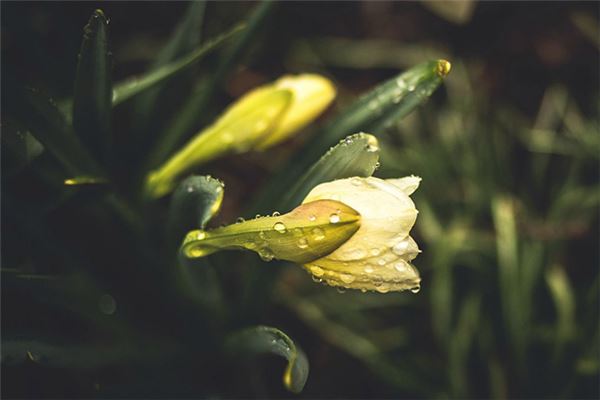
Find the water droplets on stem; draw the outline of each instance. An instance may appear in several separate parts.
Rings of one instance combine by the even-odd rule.
[[[287,231],[285,224],[281,222],[277,222],[273,225],[273,229],[278,232],[282,234],[285,234]]]

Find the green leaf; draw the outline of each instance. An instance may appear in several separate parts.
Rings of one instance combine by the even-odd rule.
[[[214,95],[221,86],[231,70],[238,63],[249,47],[270,11],[274,3],[270,1],[264,1],[257,6],[247,22],[243,33],[222,57],[215,71],[206,84],[202,85],[192,94],[172,121],[166,128],[163,135],[148,158],[148,166],[154,167],[164,161],[176,148],[181,142],[194,133],[204,122],[208,122],[206,118],[206,109],[214,99]]]
[[[326,149],[350,133],[365,131],[379,133],[384,126],[401,119],[430,97],[450,70],[450,64],[444,60],[437,60],[428,62],[418,65],[399,75],[385,82],[357,100],[312,137],[280,171],[271,181],[259,200],[259,206],[255,211],[260,212],[269,199],[281,198],[282,191],[287,189],[288,183],[297,181],[320,157]]]
[[[167,229],[169,241],[173,240],[176,245],[180,243],[185,234],[191,230],[200,228],[204,229],[209,220],[217,214],[221,206],[224,192],[224,184],[220,181],[210,176],[190,176],[181,182],[175,191],[173,195],[169,209]]]
[[[341,140],[337,145],[333,147],[301,177],[285,197],[282,204],[282,209],[286,209],[300,203],[305,196],[309,193],[312,188],[322,183],[355,176],[364,177],[368,177],[372,175],[378,166],[379,154],[379,148],[377,139],[372,135],[364,133],[359,133],[347,137]]]
[[[106,160],[110,141],[111,119],[112,108],[111,106],[112,86],[111,70],[112,66],[112,56],[108,42],[108,20],[101,10],[95,10],[84,29],[84,33],[78,62],[73,103],[73,126],[81,140],[95,157],[100,160]]]
[[[176,76],[200,60],[211,51],[215,49],[223,43],[237,34],[245,28],[243,24],[235,27],[228,32],[219,36],[216,38],[207,42],[188,55],[139,77],[131,78],[123,82],[116,84],[113,91],[112,104],[115,106],[165,80]]]
[[[26,166],[44,151],[44,147],[32,134],[17,123],[9,118],[5,118],[1,137],[2,145],[2,165],[5,172],[9,173],[14,172]]]
[[[68,173],[73,175],[100,174],[98,166],[85,149],[53,101],[43,95],[37,90],[20,86],[11,79],[4,80],[3,94],[8,101],[3,101],[9,114],[22,126],[26,129],[61,163]]]
[[[275,328],[264,326],[256,326],[232,334],[226,341],[226,347],[228,351],[233,357],[246,356],[252,356],[266,354],[272,354],[281,356],[286,358],[288,363],[283,375],[283,382],[286,388],[292,392],[296,393],[300,393],[304,387],[309,374],[309,363],[303,351],[283,332]]]
[[[151,137],[154,137],[154,131],[160,130],[160,121],[169,110],[168,103],[173,101],[169,95],[178,89],[189,87],[189,83],[193,78],[191,68],[188,74],[181,74],[167,87],[161,83],[137,96],[133,114],[136,140],[140,140],[143,136],[148,141],[148,135],[151,130]],[[152,63],[148,71],[154,71],[191,52],[200,45],[202,36],[202,26],[204,21],[206,5],[206,1],[195,1],[189,3],[186,11],[169,40]],[[174,91],[172,86],[178,86]]]

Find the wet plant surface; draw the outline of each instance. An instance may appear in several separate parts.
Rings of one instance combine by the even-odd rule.
[[[600,203],[598,163],[600,152],[598,79],[599,15],[596,3],[574,2],[461,2],[296,2],[2,3],[2,397],[18,398],[598,398],[599,346],[598,214]]]

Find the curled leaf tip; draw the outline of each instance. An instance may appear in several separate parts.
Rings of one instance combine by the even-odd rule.
[[[436,71],[437,75],[443,78],[446,76],[450,73],[451,69],[451,64],[448,60],[440,59],[442,60],[438,60]]]

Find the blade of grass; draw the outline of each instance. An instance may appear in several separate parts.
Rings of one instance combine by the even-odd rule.
[[[191,72],[182,74],[175,78],[167,88],[162,82],[136,97],[133,115],[134,120],[133,124],[136,140],[140,140],[142,136],[148,140],[149,132],[161,129],[160,120],[164,118],[164,114],[172,110],[167,106],[173,100],[169,98],[169,93],[175,92],[180,93],[180,87],[189,86],[192,77]],[[194,50],[201,42],[206,6],[206,0],[190,2],[182,18],[165,46],[161,50],[156,58],[147,71],[154,71]],[[155,132],[151,132],[150,137],[155,138]]]
[[[199,61],[207,54],[217,48],[226,41],[230,39],[241,31],[245,29],[245,25],[241,24],[233,28],[229,31],[209,41],[189,54],[148,73],[138,77],[130,78],[122,82],[116,84],[113,91],[112,101],[113,107],[148,89],[165,80],[176,76],[187,68]]]
[[[5,79],[3,90],[3,102],[6,106],[8,112],[19,124],[23,126],[59,161],[69,174],[76,175],[103,175],[98,173],[100,169],[81,143],[53,101],[44,96],[37,90],[20,86],[11,79]]]
[[[73,128],[83,143],[94,156],[98,160],[106,161],[110,144],[111,117],[112,109],[111,105],[112,83],[111,73],[112,63],[112,56],[108,42],[108,20],[101,9],[94,11],[84,29],[84,34],[79,55],[79,59],[75,81],[75,86],[73,102]]]

